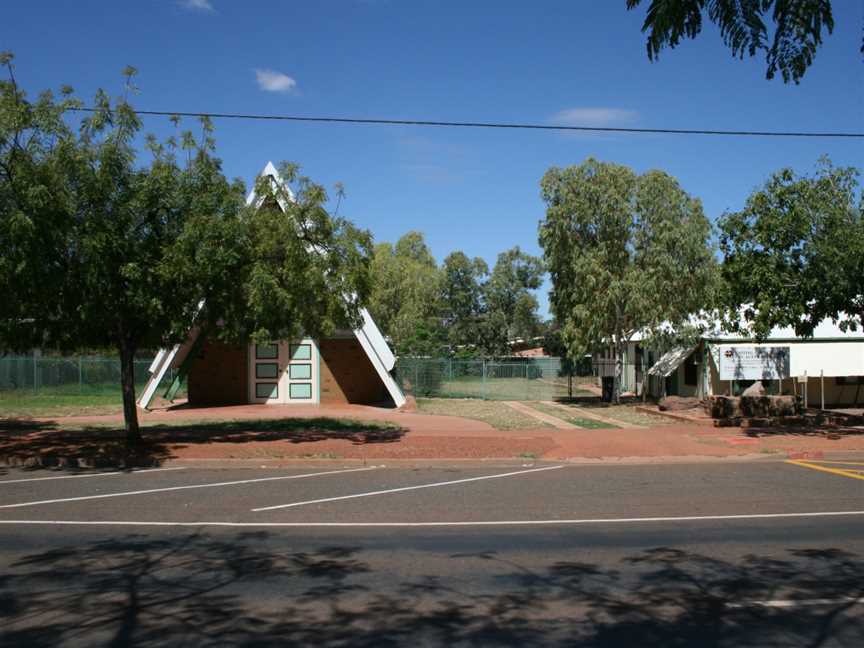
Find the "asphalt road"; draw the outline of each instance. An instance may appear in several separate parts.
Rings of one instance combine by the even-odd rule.
[[[864,466],[849,464],[777,462],[630,466],[466,466],[454,468],[181,469],[68,477],[71,473],[6,471],[0,474],[0,645],[54,646],[77,645],[416,645],[759,646],[864,646],[864,480],[856,478]]]

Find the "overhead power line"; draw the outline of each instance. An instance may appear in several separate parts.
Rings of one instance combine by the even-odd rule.
[[[225,119],[354,124],[377,125],[399,125],[441,127],[500,129],[620,133],[691,135],[767,137],[840,138],[864,138],[864,132],[821,132],[697,129],[653,128],[585,126],[545,124],[486,122],[472,122],[375,118],[332,117],[316,116],[275,115],[174,111],[136,110],[138,115],[156,116],[207,117],[213,119]],[[83,107],[72,109],[83,112],[96,112],[94,108]]]

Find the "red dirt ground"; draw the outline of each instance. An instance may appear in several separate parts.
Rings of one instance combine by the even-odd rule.
[[[827,452],[837,453],[864,451],[864,433],[847,435],[833,441],[820,434],[784,433],[750,436],[739,428],[714,428],[703,425],[680,424],[650,428],[500,431],[481,421],[363,406],[282,406],[246,405],[211,408],[176,407],[141,414],[143,424],[170,424],[172,429],[144,428],[147,457],[155,463],[171,460],[226,460],[237,459],[279,461],[321,459],[372,460],[505,459],[591,460],[717,458],[752,455],[819,456]],[[27,456],[117,456],[122,438],[122,418],[114,415],[0,422],[0,462],[20,461]],[[212,433],[206,429],[206,420],[258,420],[290,417],[330,417],[360,421],[388,421],[400,428],[389,431],[363,431],[327,432],[313,428],[287,431],[244,431],[241,425],[230,432]],[[79,431],[64,431],[64,426],[98,424],[112,427]]]

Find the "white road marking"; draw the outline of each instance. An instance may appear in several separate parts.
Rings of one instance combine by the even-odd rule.
[[[70,475],[30,478],[7,480],[0,480],[0,484],[19,483],[61,479],[84,478],[108,476],[133,474],[164,471],[169,471],[184,470],[186,467],[169,467],[165,468],[143,469],[136,470],[120,471]]]
[[[725,603],[726,607],[733,608],[760,607],[777,608],[790,608],[811,606],[852,605],[864,604],[864,597],[843,597],[832,599],[780,599],[760,601],[749,601],[733,603]]]
[[[304,478],[362,471],[374,470],[376,467],[363,467],[365,468],[347,469],[296,475],[270,477],[212,483],[176,486],[159,488],[84,496],[35,501],[4,505],[0,505],[0,509],[13,508],[59,503],[127,496],[148,494],[191,489],[219,487],[262,482]]]
[[[307,505],[365,497],[428,488],[506,477],[563,468],[562,465],[538,468],[492,475],[419,485],[367,492],[342,496],[297,502],[286,504],[250,509],[254,512],[259,512]]]
[[[529,520],[430,522],[240,522],[206,521],[179,522],[171,521],[118,521],[38,520],[0,520],[0,525],[50,525],[73,526],[114,526],[197,527],[210,526],[215,527],[302,528],[338,528],[451,527],[541,526],[592,525],[632,523],[683,522],[746,520],[843,516],[864,516],[864,510],[859,511],[846,511],[756,514],[661,517]]]

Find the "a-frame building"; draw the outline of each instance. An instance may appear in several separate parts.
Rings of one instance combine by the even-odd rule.
[[[192,328],[186,341],[171,348],[160,350],[149,368],[150,377],[138,401],[140,408],[149,408],[166,376],[171,374],[186,377],[189,403],[193,405],[208,405],[254,403],[281,404],[335,404],[339,403],[384,404],[400,407],[405,403],[405,397],[391,373],[395,365],[395,356],[365,307],[361,311],[362,325],[354,330],[339,331],[332,337],[321,339],[306,338],[280,341],[267,344],[229,345],[216,340],[200,339],[198,328]],[[278,184],[289,197],[293,197],[274,165],[268,162],[260,176]],[[246,204],[260,206],[261,200],[252,188]],[[165,394],[170,400],[179,384],[179,379],[168,386]]]

